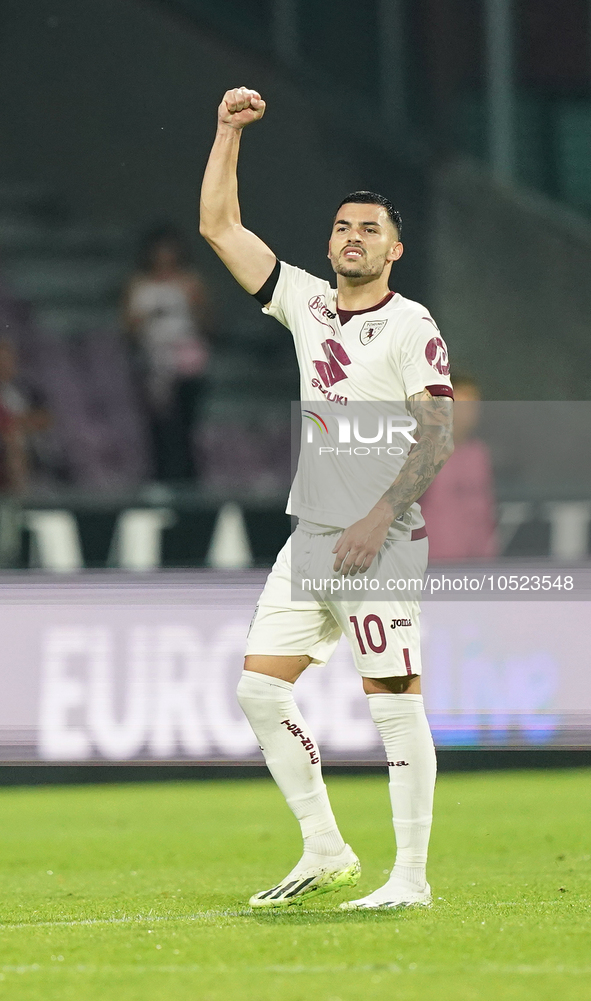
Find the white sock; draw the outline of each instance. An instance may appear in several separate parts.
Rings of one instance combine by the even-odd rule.
[[[434,746],[421,695],[397,694],[369,694],[368,698],[371,715],[383,739],[389,767],[390,791],[397,848],[396,861],[390,879],[400,879],[423,888],[426,882],[426,860],[432,820],[433,797],[436,774],[436,762]]]
[[[238,700],[254,731],[264,756],[268,768],[301,826],[305,852],[323,855],[338,855],[345,845],[337,826],[322,777],[320,755],[316,743],[293,698],[293,684],[252,671],[243,671],[237,690]]]

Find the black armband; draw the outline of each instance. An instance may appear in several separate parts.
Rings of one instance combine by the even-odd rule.
[[[266,306],[272,299],[279,278],[281,265],[279,260],[277,260],[271,273],[259,291],[253,294],[253,297],[259,301],[262,306]]]

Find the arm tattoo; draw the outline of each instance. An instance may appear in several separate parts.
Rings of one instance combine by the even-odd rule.
[[[417,421],[418,440],[411,448],[399,474],[382,498],[392,507],[394,520],[401,516],[425,491],[453,451],[453,402],[448,396],[433,397],[427,389],[409,398],[409,412]]]

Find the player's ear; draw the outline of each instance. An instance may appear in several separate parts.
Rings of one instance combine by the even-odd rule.
[[[394,262],[399,260],[403,253],[404,248],[402,243],[399,241],[393,245],[390,251],[387,256],[388,262]]]

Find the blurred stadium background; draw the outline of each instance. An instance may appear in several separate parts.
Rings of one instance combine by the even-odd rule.
[[[327,276],[324,247],[335,205],[346,191],[366,187],[391,196],[404,216],[406,251],[394,278],[403,294],[428,304],[448,341],[455,373],[469,373],[483,399],[478,434],[489,450],[494,477],[495,560],[551,569],[589,561],[591,513],[591,33],[589,0],[366,0],[361,8],[302,0],[77,0],[4,0],[0,12],[0,380],[0,584],[3,637],[0,757],[5,763],[109,761],[251,763],[260,758],[232,697],[245,631],[265,572],[291,529],[284,509],[290,474],[290,402],[299,392],[291,339],[231,279],[197,234],[197,190],[215,127],[215,109],[227,86],[257,86],[269,104],[264,126],[246,135],[240,177],[244,220],[285,260]],[[425,611],[428,702],[440,746],[450,748],[585,748],[591,744],[591,688],[577,676],[588,659],[588,602],[431,605]],[[142,234],[163,222],[186,233],[208,303],[209,363],[192,443],[192,474],[159,476],[138,348],[126,329],[124,299]],[[379,752],[345,648],[330,669],[302,680],[302,699],[329,761],[354,763],[379,761]]]

